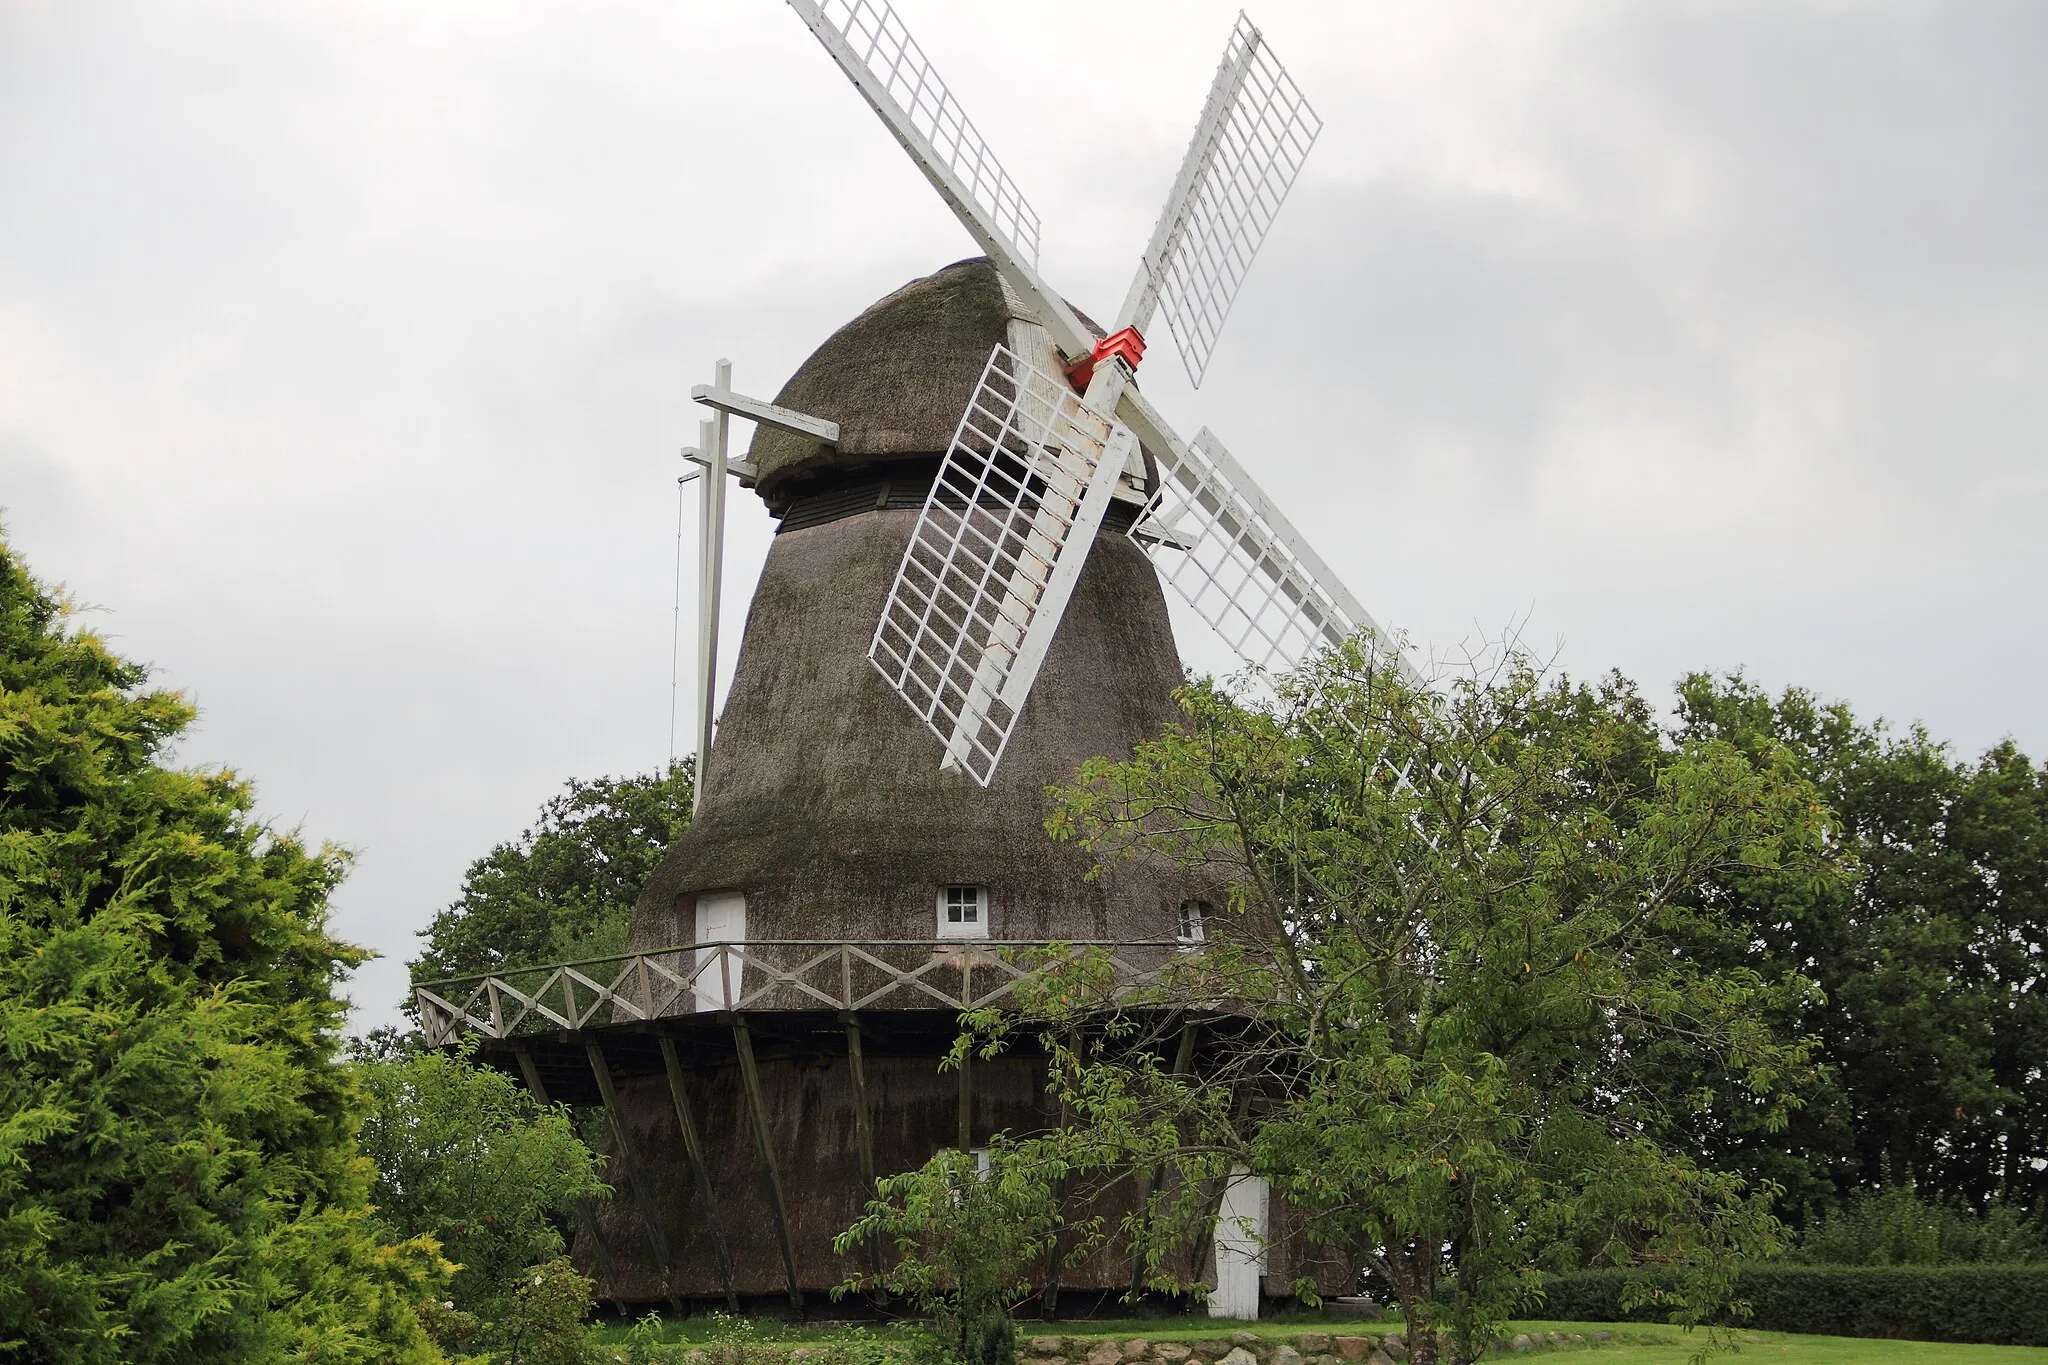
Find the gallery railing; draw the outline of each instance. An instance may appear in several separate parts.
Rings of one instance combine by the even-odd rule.
[[[724,1010],[975,1009],[1007,998],[1036,965],[1091,953],[1108,972],[1107,987],[1120,994],[1156,984],[1187,947],[1171,941],[763,940],[683,945],[428,983],[415,989],[421,1028],[431,1046],[454,1042],[464,1031],[495,1039],[559,1029],[575,1030]]]

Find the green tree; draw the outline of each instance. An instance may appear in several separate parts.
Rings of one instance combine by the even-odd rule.
[[[499,1071],[472,1063],[470,1053],[399,1049],[382,1055],[363,1055],[354,1065],[373,1103],[359,1142],[379,1171],[373,1194],[379,1217],[401,1236],[431,1236],[460,1267],[449,1290],[454,1307],[490,1325],[509,1320],[515,1291],[532,1275],[534,1267],[564,1254],[563,1228],[578,1198],[604,1192],[595,1155],[578,1137],[567,1109],[539,1104],[523,1086]]]
[[[1599,1263],[1684,1269],[1673,1314],[1694,1321],[1726,1305],[1735,1261],[1777,1249],[1769,1192],[1701,1164],[1673,1134],[1672,1097],[1640,1085],[1631,1067],[1648,1047],[1685,1048],[1713,1062],[1719,1080],[1767,1123],[1781,1123],[1806,1069],[1804,1044],[1775,1036],[1763,1021],[1810,989],[1800,977],[1703,966],[1684,945],[1742,934],[1715,906],[1715,884],[1750,874],[1825,880],[1826,811],[1787,758],[1705,738],[1661,744],[1643,701],[1618,678],[1593,688],[1545,678],[1520,656],[1427,695],[1378,668],[1354,645],[1283,683],[1277,705],[1240,705],[1209,684],[1184,691],[1185,722],[1122,762],[1094,761],[1058,800],[1054,832],[1083,840],[1102,858],[1165,857],[1229,889],[1201,952],[1178,960],[1153,1004],[1208,1015],[1220,1036],[1189,1075],[1165,1064],[1169,1040],[1145,1036],[1144,997],[1104,996],[1099,962],[1057,971],[1030,998],[1072,1128],[1056,1136],[1065,1167],[1112,1176],[1151,1171],[1149,1205],[1126,1225],[1161,1288],[1188,1282],[1187,1247],[1205,1242],[1222,1182],[1238,1169],[1266,1178],[1311,1239],[1378,1274],[1400,1301],[1412,1360],[1429,1365],[1445,1333],[1464,1354],[1535,1294],[1538,1257],[1563,1239],[1590,1243]],[[991,1012],[976,1018],[984,1050],[1001,1047],[1011,1023]]]
[[[1790,753],[1840,816],[1841,838],[1831,851],[1846,875],[1817,890],[1755,879],[1727,888],[1727,911],[1748,930],[1744,960],[1764,971],[1795,969],[1814,977],[1822,992],[1795,1003],[1782,1025],[1819,1038],[1831,1088],[1757,1159],[1792,1190],[1794,1205],[1831,1203],[1834,1193],[1898,1182],[1930,1195],[2034,1205],[2048,1197],[2048,1001],[2038,984],[2048,979],[2048,772],[2006,741],[1972,763],[1959,761],[1918,727],[1898,734],[1796,688],[1773,698],[1738,674],[1717,678],[1699,673],[1680,683],[1679,737],[1721,740],[1751,753]]]
[[[1036,1281],[1066,1228],[1043,1143],[1016,1144],[998,1134],[982,1157],[952,1149],[940,1151],[920,1169],[880,1179],[862,1217],[835,1239],[834,1249],[851,1256],[869,1244],[890,1249],[879,1273],[854,1275],[843,1291],[876,1285],[913,1303],[930,1322],[938,1350],[929,1353],[960,1365],[1012,1365],[1016,1354],[1010,1308]],[[1068,1237],[1066,1251],[1086,1250],[1092,1227]]]
[[[369,1217],[370,1166],[353,1143],[363,1099],[337,1057],[340,976],[366,955],[328,934],[328,899],[346,864],[335,848],[313,849],[255,818],[250,787],[229,772],[174,769],[165,754],[195,714],[178,695],[146,688],[147,670],[112,654],[0,544],[0,1121],[0,1355],[87,1362],[438,1360],[415,1315],[452,1270],[426,1238],[388,1246]]]
[[[623,950],[633,902],[671,843],[690,822],[694,760],[685,759],[661,773],[587,781],[571,779],[566,791],[547,800],[536,823],[514,840],[499,845],[469,866],[458,899],[436,915],[423,935],[426,949],[410,966],[416,983],[549,961],[606,955]]]

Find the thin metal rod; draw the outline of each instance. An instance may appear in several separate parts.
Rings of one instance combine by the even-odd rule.
[[[658,1040],[674,1108],[703,1211],[701,1221],[710,1234],[729,1310],[736,1315],[740,1310],[735,1284],[734,1267],[720,1221],[715,1190],[701,1138],[687,1094],[686,1081],[673,1039],[663,1034]]]
[[[687,478],[678,478],[677,483],[677,508],[674,574],[674,602],[672,626],[671,689],[671,709],[669,729],[668,763],[671,770],[675,763],[679,694],[680,612],[682,598],[684,531]]]

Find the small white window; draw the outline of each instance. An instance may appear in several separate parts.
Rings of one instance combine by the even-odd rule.
[[[942,889],[939,895],[937,933],[940,938],[987,938],[987,894],[985,888],[971,885],[952,885]]]
[[[1177,938],[1182,945],[1195,945],[1205,941],[1205,919],[1209,909],[1208,903],[1198,899],[1183,900],[1178,907]]]

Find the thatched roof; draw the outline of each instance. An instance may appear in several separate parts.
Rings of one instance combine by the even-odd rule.
[[[847,472],[945,451],[993,345],[1005,340],[1013,313],[993,265],[977,256],[910,282],[875,303],[828,338],[794,373],[774,399],[777,404],[839,423],[841,436],[836,448],[772,428],[758,428],[747,455],[759,469],[758,492],[778,511],[798,488],[828,471]]]

